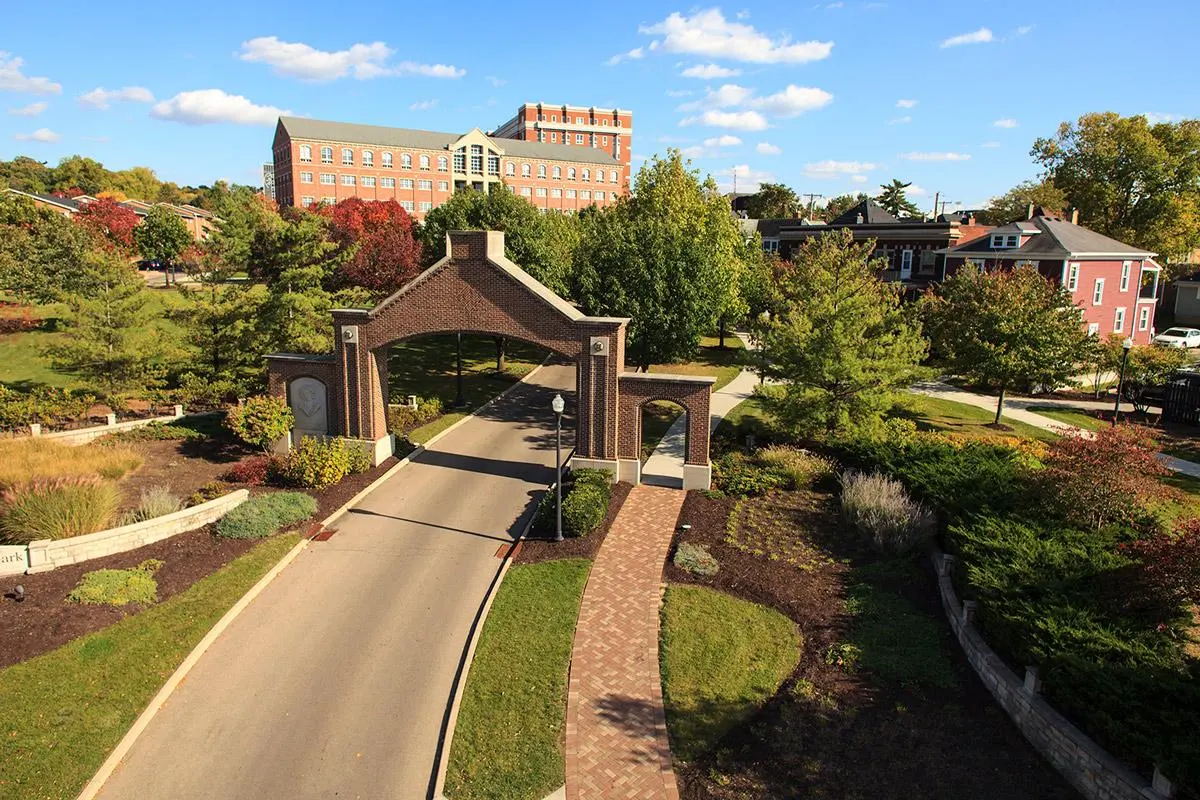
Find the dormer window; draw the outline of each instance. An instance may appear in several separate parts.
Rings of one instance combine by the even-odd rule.
[[[993,249],[1010,249],[1018,247],[1020,242],[1020,238],[1019,234],[1007,234],[1003,235],[993,235],[991,238],[991,245]]]

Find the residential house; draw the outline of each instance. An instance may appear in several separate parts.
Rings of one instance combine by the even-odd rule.
[[[1154,335],[1154,319],[1160,268],[1153,259],[1156,254],[1118,241],[1077,224],[1077,213],[1068,220],[1037,208],[1030,218],[992,229],[987,235],[970,242],[943,250],[947,275],[968,263],[986,270],[1031,266],[1048,279],[1065,287],[1080,310],[1082,322],[1092,335],[1131,337],[1135,343],[1148,344]]]
[[[64,216],[73,216],[78,210],[79,205],[76,200],[54,195],[21,191],[9,187],[6,192],[32,200],[35,206],[48,209]]]

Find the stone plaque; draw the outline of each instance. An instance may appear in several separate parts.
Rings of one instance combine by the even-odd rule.
[[[311,377],[300,377],[291,382],[289,388],[289,403],[295,418],[295,428],[300,432],[325,436],[328,432],[327,389],[323,382]]]
[[[0,576],[15,575],[24,573],[28,565],[26,546],[0,546]]]

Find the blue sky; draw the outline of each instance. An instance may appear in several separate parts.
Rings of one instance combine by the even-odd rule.
[[[346,4],[291,2],[122,3],[49,5],[18,0],[5,9],[0,59],[0,159],[23,154],[54,163],[66,154],[84,153],[114,168],[148,165],[164,179],[199,185],[219,178],[257,184],[260,164],[268,159],[277,111],[320,118],[451,131],[496,127],[526,101],[624,107],[634,111],[634,160],[677,146],[728,188],[736,171],[739,191],[767,179],[826,196],[876,188],[894,176],[914,183],[916,202],[931,209],[934,195],[971,207],[1037,173],[1027,153],[1033,140],[1084,112],[1108,110],[1176,117],[1197,116],[1200,88],[1188,78],[1200,8],[1185,0],[1155,0],[1147,14],[1113,0],[1029,4],[1012,2],[934,3],[923,0],[746,3],[692,6],[659,2],[461,4],[454,12],[437,3],[365,2]]]

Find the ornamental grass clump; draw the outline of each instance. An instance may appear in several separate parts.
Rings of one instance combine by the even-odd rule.
[[[98,476],[105,479],[116,480],[141,466],[143,458],[126,446],[99,446],[89,444],[75,447],[35,438],[0,441],[0,489],[5,489],[40,480]]]
[[[882,553],[902,554],[929,540],[935,531],[935,520],[933,515],[919,503],[909,497],[900,482],[876,472],[868,473],[847,471],[842,474],[842,510],[845,517],[858,531],[869,536]]]
[[[801,489],[809,487],[822,480],[831,477],[835,474],[834,464],[828,459],[799,448],[779,445],[774,445],[763,448],[754,454],[757,462],[784,479],[785,487],[791,489]]]
[[[0,495],[0,540],[7,544],[21,545],[44,539],[63,539],[104,530],[114,515],[119,503],[119,493],[116,485],[93,476],[38,480],[6,489]]]
[[[184,506],[183,500],[174,494],[167,485],[158,485],[141,490],[139,507],[123,515],[122,524],[132,524],[160,517],[181,510]]]
[[[316,500],[309,495],[297,492],[277,492],[253,498],[230,511],[217,525],[217,536],[233,539],[256,539],[268,537],[283,529],[309,518],[317,509]]]

